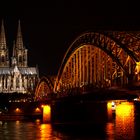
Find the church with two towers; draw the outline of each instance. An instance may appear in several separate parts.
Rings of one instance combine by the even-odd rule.
[[[37,67],[29,67],[28,64],[28,51],[25,47],[23,41],[20,23],[20,21],[18,22],[17,35],[15,41],[15,42],[13,45],[12,56],[9,56],[9,49],[6,42],[5,30],[4,26],[4,22],[2,21],[1,25],[0,36],[0,93],[20,93],[29,94],[34,92],[36,85],[39,79],[39,75]]]

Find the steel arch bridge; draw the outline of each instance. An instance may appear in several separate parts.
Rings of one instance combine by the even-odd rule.
[[[63,59],[60,67],[58,73],[54,87],[54,92],[62,92],[66,94],[71,93],[71,89],[85,90],[88,86],[87,91],[90,87],[95,88],[103,88],[110,87],[116,85],[120,86],[124,86],[131,82],[139,81],[140,79],[140,32],[110,31],[103,32],[90,32],[84,33],[77,37],[69,47]]]
[[[50,97],[50,93],[51,95],[53,91],[53,87],[54,87],[52,82],[51,81],[48,77],[42,77],[38,83],[36,87],[35,94],[35,99],[38,100],[42,100],[44,97],[44,100],[47,96],[47,98]]]

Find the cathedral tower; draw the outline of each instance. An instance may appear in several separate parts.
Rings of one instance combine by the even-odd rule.
[[[38,73],[38,69],[35,67],[28,67],[27,62],[27,49],[24,47],[23,42],[22,34],[21,32],[20,21],[18,22],[18,26],[16,40],[14,43],[13,48],[13,53],[11,57],[12,60],[10,64],[8,63],[10,62],[9,57],[9,53],[8,48],[6,44],[6,40],[4,26],[3,20],[2,22],[0,34],[0,93],[20,93],[29,94],[33,93],[34,95],[35,88],[39,79]]]
[[[17,35],[16,42],[14,44],[13,49],[12,64],[13,67],[15,65],[15,61],[16,59],[16,63],[18,67],[27,67],[28,66],[27,63],[27,49],[24,47],[23,42],[21,30],[20,24],[20,20],[18,23],[18,26]]]
[[[5,32],[4,27],[4,22],[2,21],[1,29],[0,38],[0,67],[9,67],[9,55],[8,48],[6,44]]]

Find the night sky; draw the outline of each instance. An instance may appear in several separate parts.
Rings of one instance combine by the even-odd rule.
[[[25,47],[28,49],[28,66],[34,66],[38,65],[40,76],[52,75],[56,75],[64,55],[69,46],[75,38],[84,32],[88,31],[101,30],[140,30],[140,13],[139,8],[136,3],[130,3],[127,1],[123,3],[122,2],[114,1],[112,3],[105,1],[92,1],[86,0],[86,3],[79,0],[63,1],[53,1],[49,2],[45,1],[23,1],[25,2],[20,1],[12,3],[6,2],[1,6],[0,11],[0,19],[4,19],[8,48],[12,49],[12,45],[14,40],[16,36],[17,26],[18,21],[20,18],[24,42]]]

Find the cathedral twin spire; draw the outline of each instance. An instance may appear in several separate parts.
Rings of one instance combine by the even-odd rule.
[[[1,28],[0,41],[0,46],[1,50],[2,48],[6,49],[7,48],[6,43],[5,33],[3,19],[2,22]]]
[[[18,25],[17,37],[16,44],[16,48],[23,49],[23,43],[21,30],[20,21],[20,19]]]
[[[15,59],[16,61],[16,65],[19,67],[27,67],[27,48],[26,50],[23,44],[23,42],[21,30],[20,21],[18,23],[18,27],[16,41],[13,46],[13,50],[12,61],[11,65],[14,66],[15,64]],[[1,26],[0,41],[0,67],[10,67],[9,62],[9,53],[8,48],[6,42],[5,32],[4,28],[4,24],[3,20]]]
[[[9,67],[9,60],[8,55],[9,57],[8,47],[7,49],[5,34],[4,25],[3,20],[1,26],[0,41],[0,67]]]

